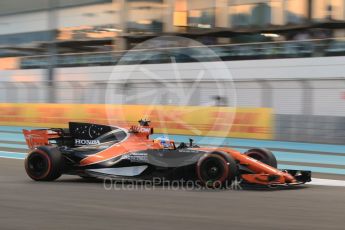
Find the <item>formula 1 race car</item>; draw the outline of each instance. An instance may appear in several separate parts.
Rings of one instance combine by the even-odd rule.
[[[255,185],[262,185],[271,187],[278,186],[285,186],[302,184],[311,181],[311,171],[278,170],[276,158],[269,150],[257,148],[241,153],[230,148],[222,147],[200,147],[194,144],[191,138],[188,144],[182,142],[176,147],[175,142],[165,137],[153,139],[148,138],[154,132],[148,120],[140,120],[139,124],[126,129],[113,126],[85,123],[70,122],[68,129],[55,128],[51,129],[23,130],[27,144],[31,151],[27,156],[25,162],[25,168],[29,177],[37,181],[51,181],[57,179],[63,174],[77,175],[84,178],[106,178],[138,180],[149,180],[153,178],[163,178],[168,181],[182,178],[195,181],[206,187],[221,187],[235,180],[239,180],[246,184]]]

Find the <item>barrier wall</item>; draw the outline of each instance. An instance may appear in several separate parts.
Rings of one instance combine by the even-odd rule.
[[[246,138],[265,139],[273,139],[273,114],[272,109],[266,108],[241,108],[219,107],[183,106],[121,105],[87,104],[13,104],[5,103],[0,105],[0,125],[17,126],[48,127],[67,127],[68,121],[91,122],[105,124],[111,124],[125,127],[136,123],[140,118],[147,118],[151,120],[156,133],[180,134],[187,135],[230,137]]]

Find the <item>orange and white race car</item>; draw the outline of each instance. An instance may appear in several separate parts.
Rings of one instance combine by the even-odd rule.
[[[29,177],[37,181],[51,181],[57,179],[63,174],[77,175],[84,178],[105,178],[139,180],[150,180],[154,178],[164,178],[166,181],[184,179],[184,181],[191,180],[206,187],[225,187],[235,180],[247,185],[260,185],[272,187],[279,186],[290,186],[302,184],[311,181],[311,171],[283,170],[277,169],[277,161],[274,155],[268,149],[251,149],[243,153],[227,147],[202,147],[195,145],[191,139],[188,144],[180,143],[177,147],[174,141],[164,137],[153,139],[148,138],[154,132],[148,120],[140,120],[138,125],[127,128],[105,125],[85,123],[70,122],[68,129],[56,129],[23,130],[26,141],[31,151],[27,156],[25,162],[25,168]]]

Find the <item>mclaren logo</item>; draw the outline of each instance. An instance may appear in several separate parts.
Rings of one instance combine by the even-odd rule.
[[[78,145],[95,145],[100,144],[100,141],[98,140],[91,140],[79,139],[75,139],[75,144]]]

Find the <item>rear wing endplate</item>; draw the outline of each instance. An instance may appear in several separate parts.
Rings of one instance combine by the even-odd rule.
[[[48,129],[29,130],[25,130],[24,128],[23,132],[26,142],[26,143],[29,148],[29,149],[33,149],[39,146],[50,145],[49,140],[59,138],[60,136],[58,133]]]

